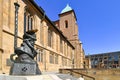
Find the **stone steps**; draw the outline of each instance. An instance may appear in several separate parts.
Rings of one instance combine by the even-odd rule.
[[[57,76],[63,80],[76,80],[78,79],[68,74],[57,74]]]
[[[53,74],[60,78],[60,79],[65,80],[76,80],[78,79],[74,77],[69,74],[63,74],[56,72],[44,72],[41,74],[46,74],[50,75]],[[56,77],[54,76],[53,76],[54,78]]]

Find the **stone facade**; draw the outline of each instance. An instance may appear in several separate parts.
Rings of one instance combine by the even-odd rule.
[[[22,37],[24,33],[24,31],[26,31],[30,29],[38,29],[38,32],[36,33],[37,37],[37,41],[36,42],[35,47],[37,50],[38,54],[36,58],[35,59],[38,63],[39,67],[41,70],[42,71],[56,71],[60,68],[74,68],[72,67],[75,66],[77,68],[82,68],[83,58],[84,54],[83,53],[82,44],[79,43],[78,36],[79,35],[75,35],[78,37],[74,38],[76,39],[75,44],[70,41],[65,37],[66,35],[59,30],[50,20],[44,13],[43,9],[38,6],[37,5],[33,0],[17,0],[19,5],[20,5],[18,12],[18,39],[17,37],[18,43],[17,41],[18,45],[17,44],[18,48],[22,42]],[[0,0],[0,73],[8,73],[12,62],[10,60],[10,55],[14,53],[14,39],[15,15],[15,8],[14,3],[17,1],[15,0]],[[73,59],[75,59],[74,61],[74,65],[73,64]],[[75,33],[77,34],[79,32]],[[79,46],[78,48],[76,47]],[[77,30],[77,28],[75,29]]]

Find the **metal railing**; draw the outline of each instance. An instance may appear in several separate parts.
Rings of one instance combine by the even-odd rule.
[[[62,70],[66,71],[64,70],[69,71],[70,75],[73,75],[73,73],[80,75],[84,77],[84,76],[93,80],[95,80],[95,78],[91,76],[85,74],[75,71],[73,70],[75,69],[59,69],[60,73],[63,73]]]

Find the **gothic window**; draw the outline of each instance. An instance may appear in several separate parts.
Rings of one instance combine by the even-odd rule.
[[[33,25],[31,24],[33,24],[33,20],[31,15],[29,15],[31,14],[27,15],[27,21],[26,19],[27,23],[27,31],[28,31],[33,29]]]
[[[64,57],[62,57],[62,64],[63,66],[67,66],[67,59]]]
[[[44,23],[39,22],[41,23],[40,30],[40,44],[43,45],[44,45],[44,28],[42,24]]]
[[[36,57],[36,61],[39,62],[43,62],[43,50],[37,49],[37,53],[38,53]]]
[[[65,24],[65,28],[68,28],[68,21],[66,19]]]
[[[58,56],[59,55],[55,54],[55,64],[58,64]]]
[[[63,54],[63,49],[62,38],[60,36],[60,50]]]
[[[58,52],[58,35],[56,35],[56,49]]]
[[[70,58],[72,59],[73,58],[72,53],[72,48],[70,48]]]
[[[62,57],[62,64],[64,67],[64,61],[65,63],[64,58],[64,57]]]
[[[52,32],[49,28],[48,31],[48,46],[51,47],[52,47],[52,35],[53,37]]]
[[[67,49],[66,51],[67,47],[65,42],[64,45],[64,53],[66,57],[66,53]]]
[[[24,32],[28,31],[33,29],[33,16],[32,12],[28,11],[30,10],[25,7],[24,18]]]
[[[53,64],[54,64],[54,56],[53,52],[50,52],[49,57],[49,62]]]
[[[65,57],[65,66],[67,66],[67,59]]]

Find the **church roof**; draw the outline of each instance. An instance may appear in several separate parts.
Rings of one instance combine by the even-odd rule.
[[[66,41],[70,44],[73,49],[75,49],[75,48],[67,39],[62,33],[53,23],[47,16],[42,8],[37,5],[34,0],[24,0],[26,1],[30,1],[31,3],[32,4],[33,4],[36,9],[41,13],[42,13],[42,16],[46,19],[47,19],[48,22],[59,32],[62,37],[66,39]]]
[[[72,10],[72,9],[69,5],[68,3],[65,8],[61,11],[61,14]]]

